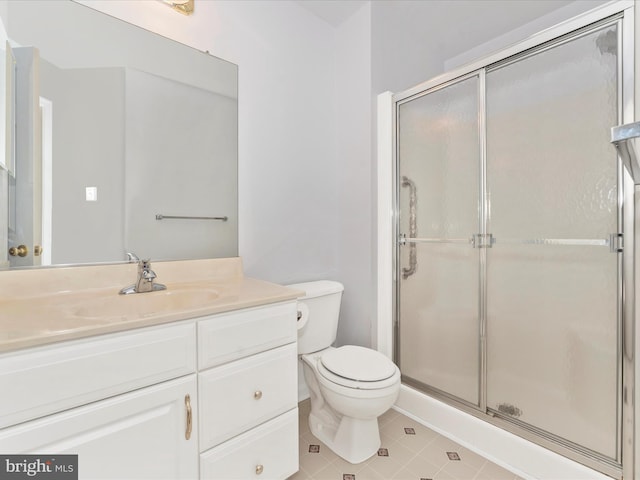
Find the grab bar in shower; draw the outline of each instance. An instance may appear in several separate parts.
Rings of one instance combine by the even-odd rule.
[[[640,164],[632,140],[640,138],[640,122],[636,122],[618,126],[611,128],[611,142],[614,146],[636,185],[640,184]]]
[[[171,219],[182,219],[205,220],[213,220],[228,221],[228,216],[217,217],[195,216],[175,216],[159,214],[155,215],[156,220]]]
[[[417,189],[415,183],[407,177],[403,175],[402,179],[401,186],[409,188],[409,237],[414,239],[417,235]],[[417,255],[415,242],[410,244],[409,259],[409,267],[402,267],[402,274],[404,280],[415,273],[417,266]]]

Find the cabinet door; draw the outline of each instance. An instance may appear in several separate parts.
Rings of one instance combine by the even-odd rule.
[[[164,383],[15,426],[0,431],[0,451],[6,453],[78,454],[79,479],[194,479],[198,477],[198,469],[196,375],[191,375]],[[185,438],[190,416],[192,429],[190,439]],[[191,415],[187,414],[186,395],[190,396]]]

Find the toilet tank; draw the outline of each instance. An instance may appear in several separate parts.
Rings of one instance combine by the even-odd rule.
[[[315,352],[329,347],[336,340],[341,298],[344,288],[341,283],[333,281],[316,281],[289,285],[290,288],[304,291],[305,295],[298,299],[298,310],[302,317],[298,321],[298,353],[303,354]]]

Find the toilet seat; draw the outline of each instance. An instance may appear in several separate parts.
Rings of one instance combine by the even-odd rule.
[[[337,348],[333,348],[325,352],[317,361],[317,370],[328,381],[345,387],[357,389],[380,389],[393,385],[399,381],[400,374],[397,366],[386,357],[377,351],[367,348],[349,345]]]

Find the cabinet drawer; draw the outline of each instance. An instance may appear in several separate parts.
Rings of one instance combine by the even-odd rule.
[[[0,397],[0,428],[77,406],[195,372],[195,323],[189,323],[167,327],[156,327],[135,331],[130,331],[4,354],[0,358],[0,383],[2,390]]]
[[[223,442],[230,438],[293,408],[297,405],[297,346],[295,343],[240,360],[199,374],[199,384],[201,452]]]
[[[296,312],[296,302],[289,302],[238,311],[233,313],[223,314],[198,322],[198,366],[200,370],[218,365],[253,354],[293,342],[297,341]]]
[[[298,469],[299,464],[298,451],[298,410],[296,408],[201,455],[200,460],[200,475],[201,480],[209,479],[214,480],[224,479],[229,480],[265,479],[282,480],[295,473]]]

